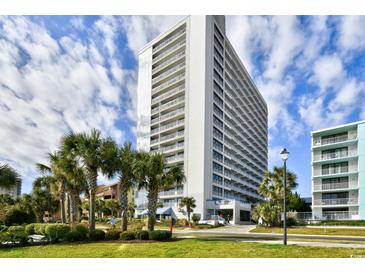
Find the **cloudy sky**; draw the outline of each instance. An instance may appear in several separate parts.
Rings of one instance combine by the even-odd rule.
[[[127,16],[111,17],[49,16],[35,17],[0,17],[0,163],[6,162],[18,169],[23,178],[23,192],[30,192],[32,180],[38,175],[33,164],[45,161],[46,153],[56,149],[63,134],[70,131],[85,131],[92,128],[98,128],[107,136],[111,136],[119,143],[129,140],[135,143],[136,107],[137,52],[143,45],[178,21],[183,16]],[[299,192],[304,196],[310,196],[310,130],[365,119],[365,53],[365,17],[292,17],[230,16],[226,19],[228,36],[269,106],[269,166],[281,164],[278,153],[284,145],[291,152],[288,167],[298,174]]]

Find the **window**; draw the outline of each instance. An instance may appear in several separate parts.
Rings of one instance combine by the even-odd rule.
[[[216,61],[218,60],[214,59],[214,68],[217,69],[223,76],[223,69],[220,63]]]
[[[215,186],[212,187],[213,191],[213,195],[218,196],[223,196],[223,189],[219,187]]]
[[[214,91],[218,93],[218,96],[219,94],[222,98],[223,96],[223,90],[216,82],[215,80],[214,82]]]
[[[221,176],[214,174],[213,175],[213,182],[221,185],[223,184],[223,178]]]
[[[223,112],[218,106],[214,104],[213,110],[215,114],[219,117],[223,119]]]
[[[218,164],[214,162],[213,163],[213,171],[220,173],[224,172],[223,171],[223,169],[222,165]]]
[[[221,151],[223,151],[223,144],[215,139],[213,139],[213,147],[218,150]]]
[[[221,131],[214,127],[213,130],[213,136],[217,138],[218,140],[222,140],[223,138],[223,133]]]
[[[249,211],[241,210],[240,211],[240,221],[249,221],[251,220],[250,216],[250,212]]]
[[[216,35],[214,35],[214,44],[218,49],[223,56],[223,47],[221,43],[218,39]]]
[[[215,92],[213,95],[214,102],[218,104],[217,105],[221,107],[222,109],[223,107],[223,101]]]
[[[223,85],[223,79],[215,69],[214,70],[214,78],[222,87]]]
[[[340,162],[342,163],[326,164],[322,165],[322,175],[333,174],[348,172],[348,162]]]
[[[340,142],[346,141],[348,138],[348,133],[346,132],[342,132],[344,133],[333,134],[335,135],[330,135],[322,137],[322,145],[331,143]]]
[[[213,152],[213,159],[218,161],[219,162],[223,162],[223,155],[221,153],[214,151]]]

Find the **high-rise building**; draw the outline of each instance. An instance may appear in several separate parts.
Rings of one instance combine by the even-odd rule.
[[[209,219],[217,215],[222,215],[236,223],[250,220],[251,203],[262,200],[257,190],[263,178],[263,174],[267,167],[268,139],[267,106],[225,34],[225,16],[188,16],[172,28],[149,43],[139,53],[137,149],[165,154],[168,165],[180,165],[184,169],[186,181],[183,185],[161,192],[159,197],[164,207],[157,212],[163,214],[164,210],[171,207],[177,217],[182,217],[184,212],[177,208],[183,196],[195,197],[196,202],[194,213],[200,214],[202,219]],[[143,192],[138,192],[136,199],[138,210],[146,209],[146,199]]]
[[[319,130],[312,132],[312,214],[312,219],[365,219],[365,121],[361,121]]]

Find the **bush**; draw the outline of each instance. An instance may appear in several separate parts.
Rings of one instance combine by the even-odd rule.
[[[82,224],[78,224],[78,226],[77,224],[73,230],[74,231],[79,234],[81,240],[85,240],[87,237],[88,232],[89,232],[88,228],[87,228],[83,225]]]
[[[6,232],[8,228],[8,227],[4,225],[0,225],[0,234],[2,232]]]
[[[150,231],[149,234],[149,238],[150,240],[161,241],[167,240],[171,238],[172,236],[171,232],[169,231],[160,230],[156,230],[154,231]]]
[[[195,224],[199,222],[200,220],[200,215],[194,213],[192,216],[192,220],[194,223]]]
[[[107,231],[105,235],[105,239],[108,240],[118,240],[120,237],[121,231],[115,229],[111,229]]]
[[[142,230],[144,226],[144,223],[141,221],[137,222],[133,222],[128,225],[129,229],[132,230]]]
[[[25,226],[25,232],[27,235],[31,235],[35,234],[35,224],[29,224]]]
[[[6,242],[12,242],[11,234],[8,232],[0,232],[0,246],[4,244]]]
[[[135,238],[135,233],[132,231],[125,231],[121,233],[120,236],[120,240],[134,240]]]
[[[93,231],[90,231],[89,234],[89,240],[94,241],[105,240],[105,232],[102,230],[97,229]]]
[[[35,234],[46,236],[45,231],[45,229],[47,224],[41,223],[35,223],[34,226],[34,230]]]
[[[14,243],[14,244],[16,243],[21,245],[25,245],[27,243],[28,239],[28,237],[23,226],[11,226],[7,229],[9,230],[6,232],[9,238],[7,239],[10,241]]]
[[[2,221],[6,226],[17,225],[21,225],[26,223],[30,223],[33,221],[31,216],[25,211],[22,210],[15,206],[11,206],[6,212],[4,216]]]
[[[149,235],[148,231],[142,230],[138,231],[136,231],[135,234],[135,239],[140,240],[149,240]]]
[[[53,242],[57,242],[57,241],[66,239],[67,236],[70,231],[70,229],[69,225],[65,224],[47,224],[45,228],[45,233],[48,239],[49,239]]]

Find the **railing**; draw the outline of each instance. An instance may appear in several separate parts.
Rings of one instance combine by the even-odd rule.
[[[314,200],[313,205],[341,205],[354,204],[358,204],[358,199],[356,198],[341,198],[339,199],[318,199]]]
[[[185,98],[186,97],[182,96],[180,97],[179,97],[167,103],[160,106],[160,111],[162,111],[169,108],[170,107],[177,104],[181,102],[184,102]]]
[[[319,220],[317,221],[324,220],[350,220],[359,219],[359,212],[357,211],[333,211],[329,212],[321,212],[317,213],[313,212],[290,212],[288,213],[289,217],[291,215],[297,219],[302,220],[308,220],[306,221],[313,220]]]
[[[179,114],[184,113],[184,108],[180,108],[172,112],[165,114],[161,116],[160,117],[160,121],[162,121],[166,119],[170,118]]]
[[[161,63],[152,70],[152,74],[154,74],[160,71],[166,67],[167,66],[173,63],[179,59],[183,57],[185,57],[185,51],[182,52],[172,57]]]
[[[342,167],[336,168],[338,167],[331,167],[333,168],[323,169],[322,167],[321,174],[322,175],[328,175],[341,173],[345,173],[349,172],[349,168],[347,167]]]
[[[340,182],[342,183],[338,183],[320,184],[314,184],[314,190],[325,190],[340,189],[344,189],[349,188],[349,182]]]
[[[176,161],[182,160],[184,159],[184,155],[176,155],[174,156],[166,157],[167,164],[168,163],[170,163]]]
[[[179,120],[175,122],[170,123],[160,127],[160,129],[159,127],[160,131],[164,131],[164,130],[172,128],[176,126],[178,126],[184,124],[184,119],[180,119],[182,120]]]
[[[347,157],[356,156],[356,150],[351,150],[353,151],[345,152],[341,152],[343,153],[338,152],[326,154],[318,155],[314,155],[314,161],[327,160],[335,159],[340,158]]]
[[[160,140],[163,141],[174,138],[184,136],[184,131],[178,131],[180,132],[176,132],[165,136],[161,136]]]
[[[159,192],[159,196],[166,196],[181,195],[183,194],[183,190],[179,189],[179,190],[172,189],[174,190],[163,191]]]
[[[151,144],[154,144],[159,142],[159,141],[158,137],[157,139],[151,140]]]
[[[157,52],[158,50],[162,48],[166,45],[170,43],[172,41],[179,36],[183,34],[185,34],[185,29],[184,29],[182,30],[181,30],[171,36],[165,40],[155,47],[153,49],[153,53]]]
[[[183,46],[185,46],[186,41],[184,40],[180,42],[173,46],[167,50],[163,52],[159,55],[154,58],[153,59],[154,64],[156,62],[157,62],[163,58],[167,55],[179,48]]]
[[[351,140],[356,140],[357,136],[352,134],[350,134],[348,135],[340,136],[328,138],[321,138],[320,142],[319,143],[317,139],[314,139],[313,144],[315,146],[319,146],[324,145],[333,144],[341,142],[343,142]]]
[[[158,86],[152,90],[152,94],[154,94],[158,92],[175,83],[185,78],[185,73],[183,73],[173,78],[167,82],[164,83]]]
[[[172,89],[171,90],[156,97],[152,99],[152,104],[156,103],[156,102],[164,100],[164,99],[169,97],[179,92],[184,90],[185,88],[185,86],[183,85]]]
[[[160,150],[161,152],[165,152],[171,150],[180,148],[184,147],[184,143],[182,143],[184,142],[180,143],[164,147],[161,147]]]
[[[158,82],[164,78],[167,78],[168,75],[170,75],[175,72],[185,67],[185,64],[183,63],[181,64],[180,64],[169,69],[155,78],[153,78],[152,83],[153,84],[157,83]]]

